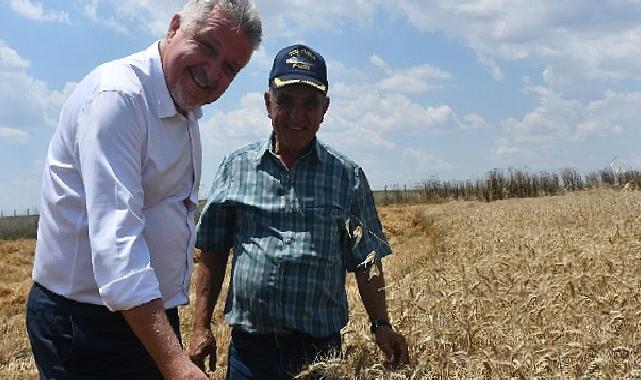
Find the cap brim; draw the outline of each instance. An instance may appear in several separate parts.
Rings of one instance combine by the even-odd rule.
[[[310,86],[324,93],[328,92],[327,91],[327,86],[324,84],[314,79],[309,77],[290,75],[285,76],[277,77],[273,79],[272,83],[272,87],[277,89],[291,85],[298,84],[302,84]]]

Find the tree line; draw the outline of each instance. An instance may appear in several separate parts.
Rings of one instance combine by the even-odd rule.
[[[513,198],[548,196],[558,195],[568,191],[579,191],[598,188],[612,188],[630,190],[641,189],[641,170],[616,170],[608,168],[582,175],[577,169],[567,167],[555,172],[544,171],[533,173],[529,171],[520,169],[493,169],[481,177],[473,180],[455,180],[443,181],[435,177],[420,182],[410,189],[396,185],[387,187],[382,191],[376,192],[375,199],[381,204],[413,202],[440,202],[448,200],[474,200],[488,202]]]

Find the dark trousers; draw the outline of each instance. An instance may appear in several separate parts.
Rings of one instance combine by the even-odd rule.
[[[231,340],[229,347],[227,375],[227,380],[254,379],[290,379],[298,373],[305,364],[310,364],[319,359],[333,357],[341,353],[342,340],[339,333],[326,337],[319,338],[300,333],[286,334],[254,334],[246,333],[237,328],[233,328]]]
[[[42,379],[162,379],[160,372],[140,341],[133,332],[120,312],[111,312],[105,306],[83,303],[70,300],[50,291],[38,283],[34,283],[29,294],[26,321],[28,333],[34,358]],[[178,311],[174,308],[166,311],[167,316],[180,341]]]

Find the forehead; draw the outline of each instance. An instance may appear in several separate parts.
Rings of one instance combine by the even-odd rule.
[[[197,21],[194,22],[188,27],[198,30],[198,29],[216,27],[221,27],[223,26],[232,29],[232,28],[238,30],[238,26],[232,20],[226,12],[218,8],[216,8],[211,12]]]
[[[251,42],[249,36],[242,31],[237,23],[230,19],[226,12],[219,10],[214,10],[209,16],[198,22],[193,23],[187,27],[194,36],[214,42],[228,58],[237,61],[242,67],[246,64],[251,55]]]
[[[272,90],[275,96],[279,97],[282,96],[286,96],[294,98],[309,99],[321,99],[326,97],[320,91],[310,86],[302,84],[294,84],[278,89],[274,89]]]

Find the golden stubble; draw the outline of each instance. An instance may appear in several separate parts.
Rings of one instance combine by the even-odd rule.
[[[348,294],[350,305],[350,321],[343,331],[344,357],[322,360],[300,373],[300,379],[318,373],[329,379],[348,378],[370,379],[465,378],[641,378],[641,192],[599,190],[569,193],[564,196],[518,199],[488,203],[476,202],[451,202],[439,204],[381,207],[379,211],[394,254],[384,259],[388,306],[393,323],[406,337],[410,348],[411,365],[393,372],[385,368],[384,359],[368,332],[369,321],[360,302],[353,275],[348,277]],[[0,348],[0,378],[33,378],[36,373],[24,329],[24,303],[29,286],[34,244],[32,240],[1,242],[0,303],[3,338]],[[221,317],[226,286],[221,293],[212,325],[218,341],[218,370],[209,374],[212,379],[223,379],[230,331]],[[191,326],[191,305],[180,310],[184,342],[188,345]]]
[[[27,239],[23,240],[0,241],[0,333],[2,337],[0,341],[0,379],[14,379],[37,378],[37,372],[30,349],[25,327],[25,306],[28,293],[32,283],[31,274],[35,244],[35,240]]]

